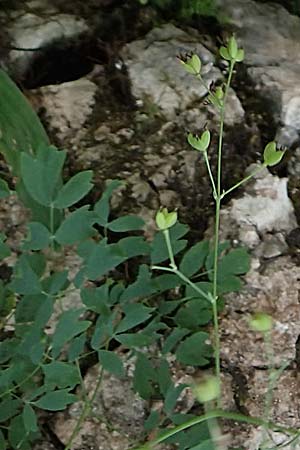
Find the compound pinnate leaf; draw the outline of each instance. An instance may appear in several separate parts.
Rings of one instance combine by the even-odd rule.
[[[212,309],[210,303],[204,299],[196,299],[187,302],[179,309],[174,318],[175,323],[180,327],[195,331],[201,326],[209,323],[212,317]]]
[[[34,409],[27,402],[24,407],[22,414],[23,421],[24,425],[24,427],[27,433],[32,432],[36,432],[38,431],[37,418]]]
[[[165,411],[167,415],[170,415],[173,411],[176,405],[178,398],[181,393],[187,386],[186,384],[180,384],[176,386],[172,385],[171,385],[168,390],[165,397],[164,408]]]
[[[145,431],[151,431],[157,428],[158,428],[160,421],[160,412],[154,409],[154,410],[151,411],[148,417],[145,421],[144,423],[144,427]],[[140,448],[140,450],[147,450],[147,446],[145,447]]]
[[[118,250],[120,253],[120,255],[125,255],[126,259],[138,256],[146,255],[150,253],[150,245],[145,241],[144,237],[140,236],[131,236],[121,239],[116,245],[118,246]]]
[[[127,333],[119,334],[116,336],[116,340],[120,342],[123,345],[129,348],[136,348],[143,347],[149,345],[154,342],[155,338],[156,337],[152,336],[139,332],[141,333],[130,334],[132,333]]]
[[[54,361],[50,363],[42,365],[42,369],[44,373],[45,377],[45,384],[49,386],[53,389],[57,387],[62,389],[67,388],[73,388],[80,383],[80,379],[77,367],[70,363],[66,363],[61,361]]]
[[[184,273],[186,276],[190,277],[197,273],[200,268],[204,265],[205,258],[207,257],[209,250],[209,241],[201,241],[193,246],[187,251],[185,253],[180,264],[180,271]]]
[[[87,338],[86,333],[82,333],[82,334],[76,337],[72,340],[68,349],[68,360],[69,362],[73,362],[84,352],[86,341],[87,343]]]
[[[31,197],[38,203],[44,206],[50,206],[52,203],[59,185],[62,168],[65,160],[66,154],[64,151],[58,151],[53,147],[41,147],[41,148],[35,157],[25,153],[22,153],[20,159],[20,167],[22,179],[26,189]]]
[[[55,411],[64,410],[68,404],[74,403],[78,399],[74,394],[70,394],[68,389],[62,389],[51,392],[48,392],[37,401],[32,403],[38,408],[51,411]]]
[[[117,244],[107,244],[104,238],[99,244],[95,245],[87,261],[86,270],[87,277],[91,280],[95,280],[116,267],[120,264],[127,259],[126,256],[121,255],[117,248]]]
[[[61,189],[58,194],[53,203],[53,206],[59,209],[67,208],[72,205],[76,203],[88,193],[92,189],[93,185],[91,182],[94,173],[90,170],[80,172],[72,177]]]
[[[115,353],[111,351],[101,350],[98,351],[98,352],[100,363],[103,368],[103,369],[120,378],[124,377],[125,373],[123,363],[120,357]]]
[[[143,227],[145,223],[143,219],[137,216],[131,215],[130,215],[118,218],[107,224],[107,228],[114,232],[126,232],[136,230],[141,230]]]
[[[0,422],[4,422],[12,417],[16,416],[22,405],[22,404],[21,400],[12,398],[10,395],[6,395],[4,399],[0,404]]]
[[[178,347],[176,353],[176,357],[178,361],[184,364],[195,366],[203,366],[207,364],[212,356],[212,350],[211,346],[207,344],[209,337],[207,333],[199,331],[200,332],[195,333],[184,340]]]
[[[134,374],[133,385],[134,390],[144,399],[149,399],[154,392],[154,385],[157,381],[157,373],[149,359],[143,354],[139,353],[136,362]]]
[[[44,249],[48,247],[50,243],[51,234],[46,226],[38,222],[32,222],[28,224],[28,235],[22,246],[23,250],[40,250]]]
[[[12,281],[10,284],[11,289],[20,294],[26,295],[39,294],[42,289],[40,281],[38,276],[33,269],[28,259],[23,255],[22,255],[16,265],[14,269],[14,276]]]
[[[179,328],[174,328],[168,337],[165,339],[162,350],[162,353],[165,354],[172,351],[179,341],[181,341],[186,335],[190,333],[191,332],[187,329]]]
[[[161,394],[165,396],[169,388],[173,385],[171,373],[169,365],[166,359],[162,359],[157,369],[158,381],[159,387]]]
[[[80,315],[84,312],[83,308],[78,310],[72,310],[63,312],[60,317],[53,336],[53,346],[52,351],[53,357],[57,357],[64,345],[74,337],[80,334],[89,328],[91,321],[79,320]]]
[[[135,304],[131,304],[125,305],[124,304],[123,309],[125,316],[117,326],[116,333],[121,333],[126,331],[144,322],[150,318],[152,313],[156,309],[154,308],[147,307],[139,303]]]
[[[112,195],[113,191],[120,187],[123,183],[119,180],[112,180],[107,187],[103,193],[99,201],[95,204],[94,209],[94,211],[97,217],[97,223],[102,226],[106,226],[108,222],[108,220],[110,209],[109,203],[111,195]]]
[[[28,434],[25,429],[22,414],[20,414],[12,419],[9,426],[8,433],[8,439],[11,447],[15,450],[30,450],[31,448],[30,442],[28,440]]]
[[[89,238],[94,236],[96,234],[96,230],[92,227],[96,222],[95,214],[91,211],[89,211],[89,206],[83,206],[73,212],[67,216],[58,229],[55,234],[55,239],[59,244],[64,245],[72,245],[79,241],[82,241]]]

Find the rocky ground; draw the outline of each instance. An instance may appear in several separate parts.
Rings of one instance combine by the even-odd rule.
[[[105,180],[117,177],[126,180],[126,186],[112,199],[115,213],[136,212],[146,219],[151,234],[154,213],[160,205],[179,209],[181,220],[192,226],[191,241],[211,233],[213,203],[204,165],[197,153],[190,150],[186,142],[186,130],[200,131],[207,122],[213,133],[211,160],[214,167],[217,159],[213,153],[217,137],[217,118],[213,109],[203,104],[205,89],[183,71],[175,56],[181,51],[193,51],[200,55],[207,84],[224,78],[225,63],[216,56],[217,34],[233,29],[247,56],[237,75],[230,92],[225,131],[223,184],[225,188],[241,178],[253,163],[260,163],[263,146],[276,136],[279,143],[290,148],[284,160],[273,172],[263,172],[226,204],[222,211],[222,237],[231,239],[234,245],[246,245],[252,253],[251,269],[245,278],[245,287],[242,293],[230,295],[221,318],[223,375],[226,388],[225,406],[257,415],[262,413],[262,398],[266,389],[266,366],[260,336],[250,332],[247,322],[250,313],[259,310],[268,311],[274,319],[275,365],[279,367],[286,362],[286,368],[274,393],[273,419],[289,426],[300,427],[298,390],[300,316],[299,293],[300,284],[299,251],[300,239],[297,221],[300,217],[300,149],[299,145],[300,113],[299,61],[300,45],[300,20],[278,4],[259,3],[251,0],[220,0],[223,15],[228,18],[225,24],[202,20],[166,23],[149,8],[138,8],[134,1],[121,5],[113,1],[69,2],[39,0],[27,2],[13,2],[0,13],[1,32],[3,44],[0,56],[5,67],[22,88],[43,121],[53,143],[68,150],[69,174],[92,167],[100,192]],[[96,400],[93,415],[85,424],[74,449],[125,450],[143,435],[143,419],[147,413],[147,404],[134,395],[127,380],[121,385],[111,377],[104,380],[104,388]],[[63,448],[81,405],[73,405],[67,413],[53,416],[47,426],[53,445],[43,441],[35,449]],[[261,429],[225,425],[233,438],[233,445],[250,450],[259,450],[262,437]],[[12,242],[19,236],[24,215],[19,206],[10,202],[1,204],[0,219],[4,229],[9,230]],[[84,380],[87,386],[99,375],[93,366]],[[273,434],[274,441],[279,444],[284,436]],[[192,406],[187,394],[186,405]]]

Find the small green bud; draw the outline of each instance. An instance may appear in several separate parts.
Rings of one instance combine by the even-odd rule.
[[[188,72],[194,75],[199,75],[201,71],[201,61],[197,54],[193,54],[190,56],[179,56],[179,59],[180,61],[183,65],[187,72]]]
[[[254,331],[258,331],[264,333],[265,333],[271,330],[273,321],[271,316],[265,313],[260,313],[258,312],[253,315],[249,322],[251,327]]]
[[[236,59],[238,52],[238,48],[236,40],[234,36],[231,36],[228,41],[227,47],[228,53],[231,58],[231,59],[236,60]]]
[[[156,217],[156,223],[158,228],[163,231],[168,229],[172,227],[177,222],[178,214],[177,216],[177,211],[168,212],[168,208],[162,208],[157,212]]]
[[[238,49],[237,55],[235,59],[237,63],[238,62],[242,62],[244,59],[244,50],[242,49]]]
[[[219,52],[222,58],[228,61],[239,62],[243,61],[244,57],[244,51],[243,49],[239,49],[237,45],[237,42],[234,36],[231,36],[228,41],[227,46],[222,46],[219,50]]]
[[[222,58],[229,61],[231,59],[227,49],[225,46],[221,46],[219,50],[219,52]]]
[[[195,149],[202,152],[205,152],[209,146],[210,142],[210,131],[205,129],[200,138],[196,135],[194,135],[191,133],[189,133],[187,139],[189,144]]]
[[[277,150],[275,141],[272,141],[267,144],[264,150],[263,156],[264,160],[263,164],[266,166],[273,166],[279,163],[283,157],[285,150]]]
[[[204,403],[209,402],[219,397],[220,393],[220,385],[218,379],[214,376],[208,376],[208,377],[198,384],[193,387],[193,392],[195,396],[199,402]]]
[[[222,87],[220,86],[218,86],[215,90],[215,96],[216,96],[218,100],[222,100],[224,96],[224,92]]]

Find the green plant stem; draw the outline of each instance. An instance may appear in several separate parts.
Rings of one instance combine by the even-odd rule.
[[[191,286],[195,291],[206,299],[210,302],[212,302],[212,300],[211,296],[202,290],[194,283],[181,272],[177,269],[160,266],[155,266],[150,267],[155,270],[160,270],[170,272],[175,274],[187,284]]]
[[[78,420],[68,441],[64,450],[71,450],[72,445],[74,440],[77,436],[83,424],[83,423],[86,419],[95,400],[97,394],[102,382],[104,370],[102,368],[99,376],[96,386],[90,399],[85,399],[83,409],[81,414]]]
[[[170,267],[175,270],[177,270],[177,266],[175,262],[174,255],[170,239],[169,229],[165,229],[167,230],[163,230],[163,234],[165,239],[168,251],[170,262]]]
[[[157,438],[151,442],[136,448],[135,450],[150,450],[154,448],[154,447],[180,432],[195,425],[199,424],[211,419],[220,418],[226,419],[234,421],[246,423],[259,426],[262,426],[272,430],[285,433],[294,436],[294,437],[299,435],[299,430],[295,428],[281,426],[273,422],[268,422],[263,419],[258,417],[246,416],[242,414],[234,412],[230,412],[224,411],[220,409],[216,409],[208,412],[201,416],[192,419],[163,433]]]
[[[221,200],[228,194],[248,181],[265,168],[265,165],[262,165],[256,170],[244,178],[239,182],[230,188],[226,191],[224,191],[221,195]]]
[[[224,94],[224,97],[220,111],[220,122],[218,146],[217,171],[217,190],[215,200],[215,230],[214,239],[213,278],[213,286],[212,303],[213,313],[214,335],[215,370],[217,380],[221,387],[220,360],[220,341],[218,317],[217,302],[218,298],[217,291],[218,269],[218,253],[219,241],[220,219],[221,195],[221,186],[222,164],[222,156],[223,138],[224,130],[225,108],[234,67],[234,61],[230,61],[230,65],[229,72]],[[217,400],[217,407],[220,407],[221,399],[220,394]]]
[[[213,93],[209,87],[205,82],[202,77],[200,73],[196,75],[197,78],[203,86],[207,91],[207,93],[211,95],[213,97],[215,97],[214,93]]]
[[[210,163],[208,159],[207,151],[204,152],[204,157],[207,168],[208,173],[211,181],[213,192],[213,196],[216,200],[217,196],[217,192],[213,175],[211,170]]]

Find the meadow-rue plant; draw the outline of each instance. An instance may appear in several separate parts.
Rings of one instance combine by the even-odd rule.
[[[220,51],[221,57],[229,62],[227,82],[213,90],[206,86],[201,73],[201,60],[195,54],[182,58],[183,68],[207,87],[208,100],[219,110],[220,120],[216,173],[212,170],[208,153],[211,142],[210,129],[202,130],[199,136],[189,133],[187,139],[193,149],[199,151],[205,160],[215,202],[215,232],[213,242],[203,240],[188,248],[188,227],[180,222],[180,213],[162,207],[156,214],[157,231],[152,240],[146,240],[143,231],[145,222],[134,214],[111,219],[110,198],[123,183],[118,180],[110,180],[96,204],[90,204],[89,194],[93,187],[93,173],[89,170],[73,175],[69,180],[64,180],[63,171],[67,153],[51,145],[41,123],[17,88],[4,72],[0,70],[0,148],[13,176],[13,181],[0,179],[0,198],[16,195],[31,214],[27,227],[27,234],[17,250],[16,261],[9,278],[0,282],[0,449],[30,450],[34,442],[42,436],[40,425],[42,413],[66,410],[69,405],[81,399],[82,407],[76,424],[65,446],[65,450],[71,450],[101,388],[104,371],[122,380],[127,375],[124,363],[130,356],[135,362],[132,386],[142,399],[160,398],[160,407],[151,410],[145,422],[145,433],[157,437],[137,448],[148,450],[163,442],[175,444],[179,450],[217,449],[221,434],[217,420],[221,417],[286,432],[296,439],[300,432],[269,422],[269,414],[273,388],[284,368],[274,370],[270,342],[272,320],[262,313],[252,318],[251,326],[264,335],[269,366],[269,386],[264,417],[258,418],[221,410],[222,401],[219,319],[224,294],[242,289],[241,276],[249,270],[249,256],[245,248],[231,248],[230,242],[219,242],[220,209],[223,198],[254,176],[262,168],[276,164],[282,159],[284,151],[278,149],[273,141],[264,150],[262,166],[226,191],[222,189],[221,181],[223,136],[226,102],[235,64],[244,58],[243,52],[233,36]],[[204,415],[186,414],[178,410],[178,398],[187,387],[187,383],[176,383],[170,361],[175,359],[178,364],[205,368],[214,362],[214,375],[190,386],[198,400],[204,404]],[[83,367],[92,353],[100,368],[99,377],[91,392],[87,393],[83,382]],[[55,262],[57,256],[72,248],[83,263],[73,276],[69,267],[58,268]],[[11,253],[6,235],[0,234],[0,259],[3,264]],[[81,306],[65,306],[69,292],[79,292]],[[129,261],[132,274],[120,280],[120,275]],[[212,335],[209,327],[212,322]]]

